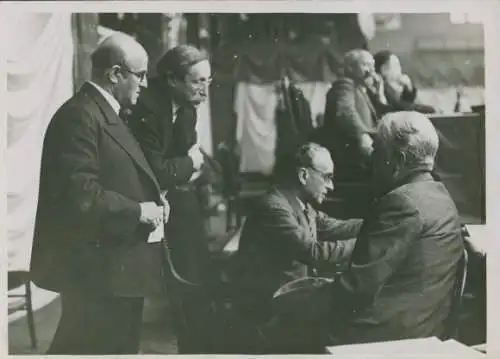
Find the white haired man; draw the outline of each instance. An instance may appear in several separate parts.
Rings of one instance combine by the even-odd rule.
[[[365,218],[347,270],[334,285],[336,304],[341,309],[334,321],[343,325],[339,331],[342,343],[372,342],[436,336],[446,337],[446,323],[450,313],[459,262],[464,250],[459,217],[454,203],[443,184],[435,181],[431,175],[438,147],[438,135],[430,120],[418,112],[395,112],[384,116],[378,126],[374,139],[373,165],[377,191],[376,199]]]

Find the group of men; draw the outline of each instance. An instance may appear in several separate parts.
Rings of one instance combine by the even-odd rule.
[[[92,78],[55,113],[47,129],[43,147],[39,197],[31,262],[32,279],[39,287],[61,293],[62,315],[49,354],[136,354],[139,349],[144,297],[165,295],[165,272],[169,265],[186,281],[199,285],[210,279],[208,244],[195,184],[200,180],[204,158],[196,133],[196,107],[206,99],[211,78],[210,66],[205,54],[191,46],[178,46],[167,52],[157,66],[157,78],[148,79],[148,55],[141,45],[125,34],[115,34],[104,39],[92,55]],[[194,332],[208,306],[201,293],[182,298],[183,316]],[[197,342],[187,334],[179,337],[179,351],[198,353]],[[162,237],[168,239],[168,249]]]
[[[92,78],[56,112],[47,129],[43,149],[39,197],[30,271],[37,286],[61,293],[62,314],[49,354],[138,354],[144,297],[169,293],[165,285],[165,256],[184,279],[201,284],[213,282],[202,219],[194,188],[204,161],[195,131],[197,106],[206,99],[212,73],[207,58],[193,46],[178,46],[168,51],[157,64],[157,78],[147,80],[148,58],[145,49],[131,37],[120,34],[108,36],[92,54]],[[276,185],[256,203],[244,226],[231,278],[235,284],[234,306],[243,324],[263,328],[276,319],[273,304],[273,293],[289,281],[304,277],[340,273],[327,287],[333,301],[326,322],[336,322],[335,338],[343,343],[445,335],[463,243],[457,211],[445,187],[431,176],[439,140],[431,121],[416,111],[393,112],[375,120],[374,111],[356,79],[366,79],[364,65],[366,53],[361,50],[347,54],[346,78],[331,86],[325,117],[325,131],[331,118],[333,126],[328,143],[336,142],[334,149],[308,142],[279,159]],[[337,220],[316,209],[332,188],[335,169],[351,162],[373,167],[374,199],[362,219]],[[191,330],[178,337],[180,353],[204,353],[207,349],[202,342],[208,299],[200,291],[182,296],[184,316]],[[273,326],[272,342],[258,348],[244,347],[249,351],[269,353],[313,352],[327,341],[315,341],[316,346],[293,344],[296,338],[285,335],[299,323],[281,319]],[[151,239],[164,228],[166,241]],[[366,59],[370,74],[373,58]],[[343,139],[341,148],[333,138]]]

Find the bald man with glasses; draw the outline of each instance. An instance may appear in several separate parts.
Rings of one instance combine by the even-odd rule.
[[[313,207],[323,202],[328,191],[333,189],[334,165],[327,149],[314,143],[307,143],[291,153],[279,158],[275,169],[276,183],[268,193],[258,200],[245,223],[235,260],[235,269],[232,280],[236,285],[236,307],[244,323],[258,326],[270,320],[274,314],[271,303],[274,292],[289,281],[310,276],[316,276],[317,272],[333,274],[342,271],[349,259],[362,223],[361,219],[340,220],[330,217]],[[283,341],[270,350],[280,354],[290,354],[297,338],[285,337]]]
[[[162,249],[159,244],[147,243],[151,235],[167,219],[159,183],[144,154],[119,114],[121,110],[135,104],[139,95],[147,86],[147,74],[148,57],[144,48],[128,35],[116,34],[105,39],[92,55],[92,79],[83,85],[81,89],[58,110],[51,120],[45,135],[41,167],[40,187],[31,262],[32,280],[41,288],[60,293],[62,314],[48,354],[81,355],[103,355],[138,354],[144,299],[155,285],[159,292],[163,286],[161,271]]]

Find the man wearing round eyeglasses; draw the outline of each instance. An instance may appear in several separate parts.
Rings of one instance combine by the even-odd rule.
[[[157,288],[163,288],[161,272],[161,247],[148,244],[148,238],[166,218],[159,184],[141,149],[119,114],[121,109],[135,104],[141,90],[147,86],[146,76],[148,57],[144,48],[132,38],[123,34],[115,34],[105,39],[92,55],[92,81],[84,84],[80,90],[59,109],[51,120],[44,138],[39,194],[30,271],[34,282],[41,288],[60,293],[62,308],[61,318],[48,353],[71,355],[137,354],[139,350],[140,331],[146,286],[155,281]]]
[[[307,143],[291,153],[279,158],[275,168],[276,184],[256,202],[244,225],[235,262],[236,268],[233,274],[233,280],[237,285],[235,304],[244,324],[259,326],[269,321],[275,314],[272,304],[273,293],[286,283],[309,276],[315,276],[318,272],[331,274],[342,271],[346,266],[362,223],[362,219],[339,220],[313,208],[323,202],[328,191],[333,189],[334,165],[327,149],[314,143]],[[302,328],[309,332],[303,335],[287,335],[291,331],[300,330],[301,324],[292,321],[280,326],[274,332],[281,333],[274,338],[278,340],[264,350],[274,354],[311,353],[312,348],[318,348],[314,333],[317,328]]]
[[[168,50],[156,65],[157,76],[149,80],[148,88],[142,92],[137,104],[129,117],[129,125],[140,144],[160,184],[161,188],[168,191],[168,199],[171,205],[170,219],[165,228],[165,232],[171,251],[173,265],[184,279],[201,284],[206,283],[211,277],[211,270],[205,221],[198,190],[198,182],[203,179],[200,175],[204,161],[204,157],[199,145],[196,129],[198,106],[207,100],[209,87],[211,80],[211,67],[206,55],[195,47],[188,45],[181,45]],[[178,333],[178,349],[181,354],[192,354],[208,352],[206,344],[209,328],[204,326],[209,322],[208,317],[210,301],[201,294],[192,292],[182,298],[182,313],[185,329]]]

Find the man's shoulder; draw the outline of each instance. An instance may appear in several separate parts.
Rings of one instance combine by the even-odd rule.
[[[275,187],[272,187],[264,194],[259,197],[258,202],[260,208],[264,207],[265,208],[290,208],[291,209],[287,199],[284,193],[279,189]]]
[[[417,181],[404,184],[392,190],[380,198],[377,202],[391,207],[396,206],[407,209],[412,209],[420,212],[434,209],[435,205],[439,202],[439,204],[443,204],[443,202],[453,202],[447,190],[442,183],[431,180],[425,181]]]
[[[390,208],[403,210],[417,210],[414,199],[418,196],[418,194],[415,188],[413,188],[412,184],[404,184],[386,193],[382,196],[378,198],[375,202],[379,208]]]
[[[330,96],[336,95],[339,93],[346,93],[344,92],[354,91],[355,87],[355,85],[354,81],[350,78],[343,76],[338,78],[332,83],[332,84],[328,92]]]
[[[92,118],[96,113],[100,113],[99,109],[97,105],[91,98],[88,94],[85,88],[82,88],[71,97],[62,104],[54,114],[53,119],[63,118],[72,118],[75,120],[81,120],[81,118]]]

